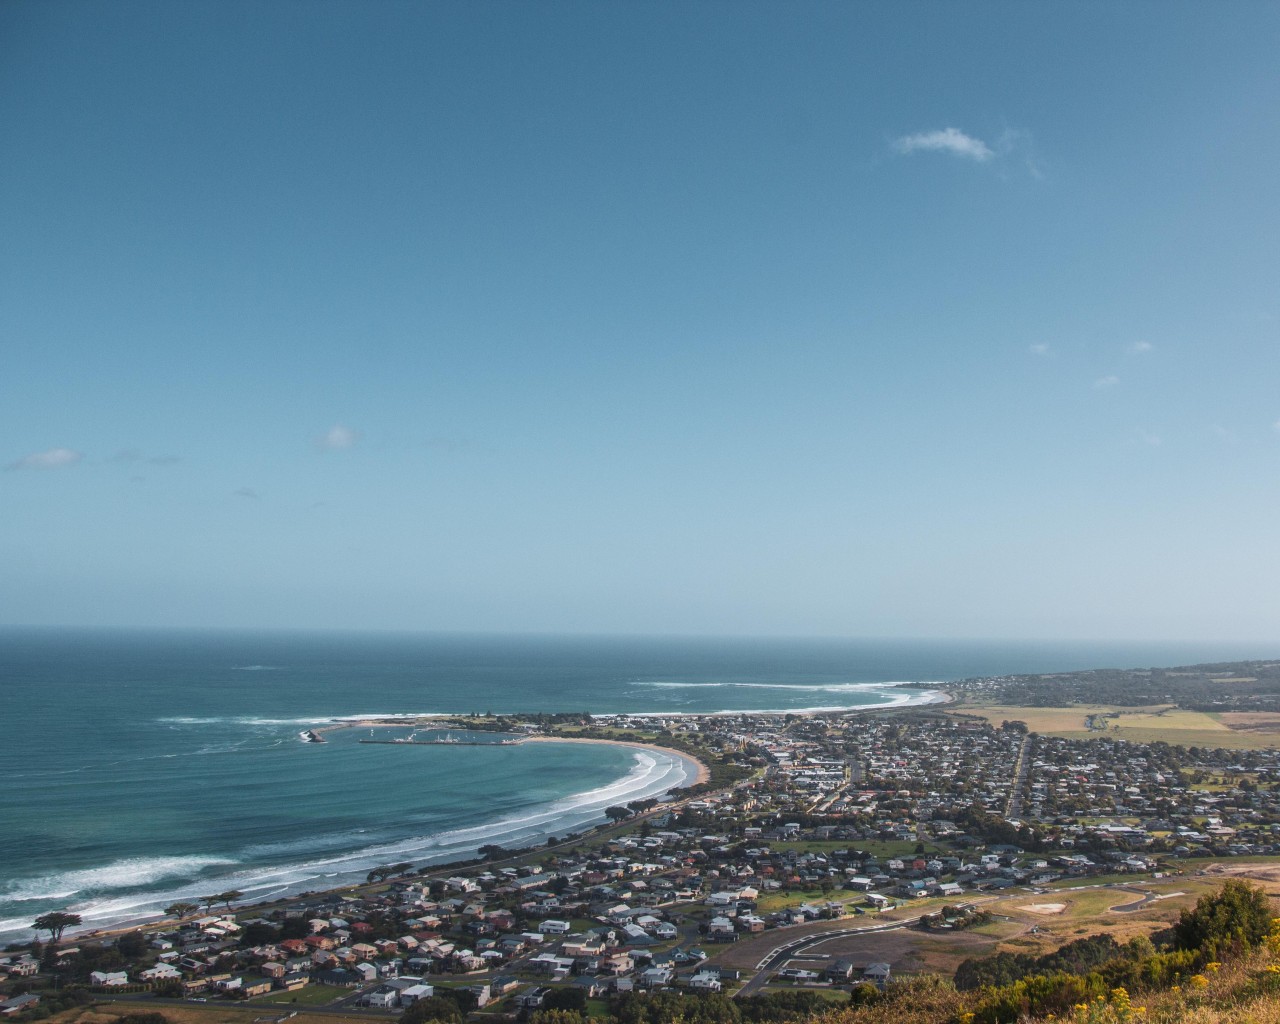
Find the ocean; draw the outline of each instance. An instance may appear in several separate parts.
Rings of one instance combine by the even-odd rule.
[[[937,641],[610,638],[0,629],[0,692],[6,719],[0,769],[0,941],[27,937],[34,916],[53,909],[76,912],[94,929],[140,919],[172,903],[234,888],[258,900],[361,881],[371,867],[400,861],[423,865],[474,856],[479,845],[527,846],[602,822],[604,808],[692,782],[690,765],[679,757],[605,745],[539,743],[505,746],[359,744],[370,730],[327,731],[324,745],[300,742],[299,730],[361,717],[442,713],[563,711],[664,714],[728,711],[868,708],[927,698],[930,684],[976,675],[1176,664],[1273,656],[1274,651],[1187,644],[1051,644]]]

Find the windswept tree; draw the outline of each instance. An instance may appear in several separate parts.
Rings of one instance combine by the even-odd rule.
[[[165,908],[165,913],[180,920],[194,914],[199,908],[200,904],[191,902],[176,902]]]
[[[222,893],[218,894],[217,901],[225,905],[228,912],[230,912],[232,903],[237,901],[243,898],[245,894],[241,891],[237,890],[229,890]]]
[[[605,808],[604,813],[606,817],[613,821],[622,821],[632,816],[632,812],[628,807],[617,805]]]
[[[49,912],[36,918],[32,926],[36,931],[49,931],[51,944],[57,944],[68,927],[80,924],[83,919],[78,914],[62,912]]]

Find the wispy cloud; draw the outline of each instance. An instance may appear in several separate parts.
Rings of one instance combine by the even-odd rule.
[[[1154,346],[1150,341],[1140,340],[1131,344],[1128,349],[1131,354],[1148,354],[1154,350]]]
[[[899,153],[907,155],[919,152],[939,152],[978,162],[987,162],[995,156],[995,152],[983,141],[953,127],[943,129],[914,133],[897,138],[893,143],[893,148]]]
[[[1137,432],[1139,440],[1148,446],[1157,447],[1162,444],[1162,439],[1159,435],[1147,430],[1139,428]]]
[[[1112,375],[1107,375],[1095,380],[1092,386],[1096,390],[1105,390],[1115,387],[1119,382],[1119,377]]]
[[[1209,429],[1212,435],[1225,443],[1232,444],[1236,443],[1237,437],[1233,431],[1220,424],[1212,424]]]
[[[1272,425],[1274,431],[1280,434],[1280,419],[1277,419]]]
[[[1028,346],[1028,350],[1031,354],[1042,357],[1046,357],[1052,354],[1051,347],[1046,343],[1034,343]]]
[[[319,449],[327,451],[332,450],[345,450],[353,448],[360,439],[359,433],[341,424],[336,424],[315,440]]]
[[[242,487],[233,492],[233,496],[256,500],[260,499],[260,495],[254,490],[248,487]]]
[[[5,469],[11,471],[29,469],[58,469],[72,466],[83,460],[82,453],[66,448],[59,447],[28,454],[6,465]]]

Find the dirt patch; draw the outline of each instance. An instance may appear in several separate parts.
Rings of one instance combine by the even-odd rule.
[[[1220,864],[1216,863],[1206,866],[1203,870],[1203,874],[1207,876],[1222,877],[1245,877],[1280,886],[1280,863],[1260,864]],[[1277,895],[1273,890],[1270,895]]]
[[[806,952],[852,961],[857,967],[875,961],[890,962],[896,973],[914,973],[925,972],[951,974],[964,959],[994,952],[998,939],[993,936],[976,935],[969,932],[938,933],[905,930],[836,937],[810,949]]]
[[[1263,732],[1275,732],[1280,733],[1280,713],[1270,712],[1222,712],[1218,717],[1227,728],[1234,731]]]
[[[1044,916],[1049,916],[1058,915],[1064,913],[1068,907],[1068,903],[1061,903],[1052,902],[1048,903],[1038,903],[1026,905],[1019,905],[1016,909]]]

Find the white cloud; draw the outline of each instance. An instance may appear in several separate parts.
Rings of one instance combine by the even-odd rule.
[[[1214,424],[1209,428],[1211,433],[1217,438],[1224,442],[1234,444],[1237,438],[1234,432],[1220,424]]]
[[[5,468],[9,470],[34,469],[58,469],[74,465],[80,462],[83,457],[81,453],[67,448],[54,448],[43,451],[31,453],[9,464]]]
[[[1129,351],[1134,354],[1146,354],[1154,351],[1154,345],[1147,341],[1140,340],[1135,342],[1129,347]]]
[[[1280,420],[1276,420],[1272,425],[1273,429],[1280,434]]]
[[[981,140],[968,135],[956,128],[949,127],[944,129],[912,134],[900,137],[893,142],[893,146],[896,151],[903,154],[910,154],[921,151],[943,152],[960,158],[983,162],[991,160],[996,154]]]
[[[1096,379],[1093,384],[1093,388],[1097,390],[1103,390],[1111,388],[1115,386],[1119,383],[1119,378],[1113,375],[1109,375]]]
[[[361,436],[355,431],[341,424],[335,424],[324,434],[316,439],[317,446],[323,450],[345,450],[355,447]]]
[[[1157,447],[1162,444],[1162,438],[1158,435],[1152,432],[1139,428],[1138,433],[1139,439],[1145,444],[1150,446]]]
[[[1034,343],[1028,346],[1028,350],[1031,354],[1039,356],[1047,356],[1051,354],[1051,347],[1046,343]]]

